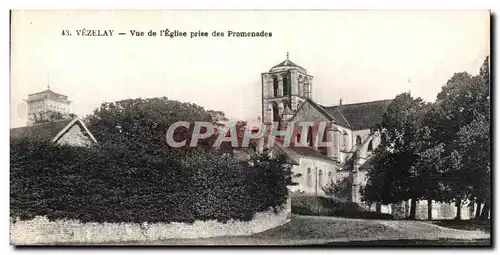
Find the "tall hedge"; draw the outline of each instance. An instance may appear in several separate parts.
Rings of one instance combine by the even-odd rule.
[[[262,155],[249,161],[239,161],[230,156],[216,152],[192,151],[181,154],[165,150],[145,150],[140,153],[134,148],[130,148],[105,145],[88,148],[57,146],[39,142],[35,143],[23,140],[12,140],[11,145],[11,165],[10,176],[11,198],[11,218],[30,219],[38,215],[46,215],[50,220],[63,219],[77,219],[83,222],[185,222],[190,223],[196,220],[217,220],[223,222],[232,219],[249,221],[256,212],[267,210],[271,207],[277,209],[286,201],[288,195],[287,186],[291,184],[291,173],[290,168],[281,157],[273,159]]]

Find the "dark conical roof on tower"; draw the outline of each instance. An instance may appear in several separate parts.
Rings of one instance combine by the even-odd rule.
[[[293,67],[302,69],[306,70],[304,68],[300,66],[289,60],[289,54],[287,51],[287,55],[286,60],[283,61],[277,65],[273,66],[270,70],[270,72],[275,71],[279,70],[277,69],[282,69],[288,67],[293,68]]]

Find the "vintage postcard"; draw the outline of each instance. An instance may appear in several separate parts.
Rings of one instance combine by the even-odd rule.
[[[394,11],[374,10],[260,11],[142,10],[11,10],[10,39],[10,244],[15,246],[36,245],[78,245],[317,246],[332,247],[355,246],[491,246],[492,195],[490,109],[490,12],[486,10]]]

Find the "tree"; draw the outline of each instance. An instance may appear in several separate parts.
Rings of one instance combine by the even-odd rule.
[[[428,209],[427,214],[428,220],[432,219],[432,200],[440,201],[444,201],[446,196],[444,195],[446,192],[446,182],[444,179],[442,168],[443,162],[446,160],[442,158],[444,150],[444,145],[441,143],[433,147],[430,147],[419,154],[420,157],[416,163],[416,167],[419,172],[419,182],[421,185],[422,194],[422,198],[427,200]]]
[[[432,136],[436,142],[444,144],[443,156],[447,159],[443,166],[448,177],[448,190],[446,200],[455,202],[457,207],[461,208],[462,201],[467,199],[481,203],[481,201],[490,201],[488,188],[490,172],[489,146],[491,146],[489,139],[490,108],[489,75],[489,58],[486,59],[480,69],[479,75],[473,76],[464,72],[454,74],[443,87],[441,92],[437,95],[436,109],[434,113],[435,127]],[[460,210],[457,210],[457,219],[460,219]]]
[[[112,143],[118,145],[131,147],[139,151],[151,151],[163,147],[168,147],[165,140],[167,130],[174,122],[181,121],[193,122],[197,121],[212,122],[212,117],[208,112],[200,106],[193,104],[170,100],[165,97],[160,98],[136,99],[130,99],[113,102],[108,102],[104,103],[90,115],[85,118],[89,128],[100,143]],[[175,136],[190,139],[190,130],[179,128],[175,132]]]
[[[77,117],[77,115],[72,113],[66,114],[64,114],[60,112],[49,110],[48,110],[41,113],[43,117],[39,118],[36,117],[36,114],[34,120],[35,120],[35,124],[38,124],[52,122],[69,119],[73,119],[73,118]]]
[[[349,198],[350,198],[351,194],[352,185],[348,178],[346,177],[341,180],[336,182],[332,182],[328,185],[324,187],[322,187],[323,190],[327,196],[331,196],[342,199]]]
[[[490,148],[491,144],[490,137],[490,125],[486,116],[478,115],[476,119],[469,124],[461,128],[460,132],[458,133],[460,146],[459,151],[462,156],[462,161],[463,167],[468,173],[467,175],[471,183],[471,199],[474,201],[479,202],[478,211],[481,207],[481,202],[485,203],[484,210],[483,208],[484,213],[481,217],[484,219],[489,212],[491,200],[490,196],[491,192],[490,181],[491,173],[491,167]]]
[[[410,214],[410,218],[415,218],[416,214],[416,202],[419,198],[423,197],[425,193],[421,185],[421,180],[417,166],[419,158],[419,152],[426,147],[422,144],[419,133],[424,126],[424,118],[429,107],[421,98],[414,98],[408,93],[404,93],[397,96],[389,105],[385,114],[383,115],[382,122],[372,129],[372,133],[379,132],[381,139],[381,143],[375,151],[372,161],[373,165],[372,170],[368,171],[368,182],[364,189],[363,194],[364,200],[370,202],[381,202],[385,204],[398,202],[411,199],[412,203]]]
[[[227,122],[229,119],[225,116],[224,112],[220,111],[208,110],[207,112],[210,116],[212,120],[212,122],[216,123]]]

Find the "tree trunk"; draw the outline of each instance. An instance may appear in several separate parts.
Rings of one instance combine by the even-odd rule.
[[[475,219],[479,219],[481,214],[481,208],[482,202],[481,200],[477,200],[476,205]]]
[[[456,220],[461,220],[461,215],[462,203],[461,199],[458,199],[455,203],[455,204],[457,208],[457,213],[455,219]]]
[[[381,213],[381,204],[382,203],[378,202],[376,204],[376,211],[377,213]]]
[[[490,203],[489,199],[486,199],[484,204],[483,209],[481,213],[481,219],[483,220],[487,220],[489,218],[490,208]]]
[[[413,198],[412,200],[411,198],[411,205],[409,219],[413,219],[412,220],[416,219],[416,211],[417,203],[417,199]]]
[[[428,209],[427,207],[428,220],[432,220],[432,199],[427,199],[427,201]]]

